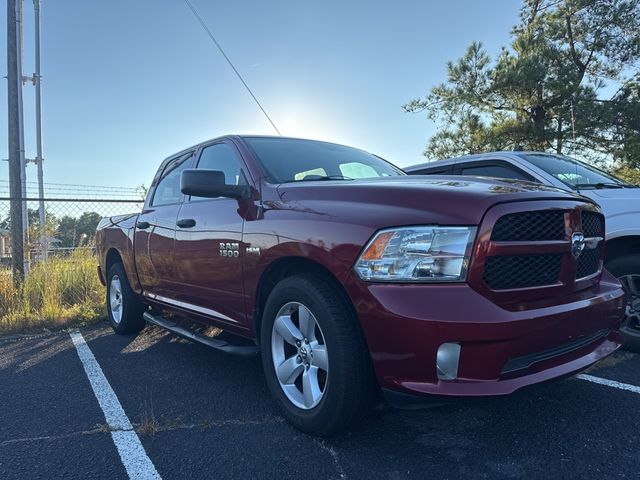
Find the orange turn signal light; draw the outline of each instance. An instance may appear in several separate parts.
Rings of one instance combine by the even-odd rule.
[[[392,237],[394,236],[395,232],[383,232],[378,235],[369,245],[364,252],[361,257],[361,259],[366,260],[376,260],[381,258],[384,252],[384,251]]]

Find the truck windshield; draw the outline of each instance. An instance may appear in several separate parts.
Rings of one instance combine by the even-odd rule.
[[[632,185],[624,182],[609,174],[594,167],[565,156],[540,153],[542,154],[525,154],[521,155],[524,159],[553,176],[564,183],[572,189],[582,189],[619,188],[632,187]]]
[[[243,137],[246,142],[252,150],[266,175],[268,180],[272,183],[279,183],[314,180],[350,180],[354,179],[396,176],[405,176],[404,172],[382,159],[374,155],[355,148],[324,142],[298,139],[263,137]]]

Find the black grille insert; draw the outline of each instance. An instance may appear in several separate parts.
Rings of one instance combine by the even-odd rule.
[[[582,232],[585,237],[592,237],[603,236],[603,216],[599,213],[587,211],[582,211],[581,215],[582,223]]]
[[[530,241],[563,240],[565,233],[564,212],[561,210],[553,210],[545,211],[541,211],[519,212],[502,216],[495,224],[492,232],[491,241]]]
[[[578,279],[586,277],[596,273],[599,269],[600,255],[600,251],[596,248],[597,249],[584,250],[577,260],[577,265],[576,278]]]
[[[560,346],[539,352],[510,359],[504,367],[502,371],[503,375],[528,368],[536,363],[547,360],[570,353],[592,344],[599,340],[608,336],[610,331],[605,329],[596,332],[591,335],[582,337],[578,339]]]
[[[556,284],[559,280],[562,254],[547,254],[543,255],[526,255],[489,257],[485,260],[483,280],[492,290],[500,290],[533,287]]]

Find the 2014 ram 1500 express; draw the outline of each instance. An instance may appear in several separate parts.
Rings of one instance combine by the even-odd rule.
[[[98,228],[99,275],[106,286],[109,318],[117,333],[137,333],[149,322],[221,350],[240,354],[261,353],[267,384],[288,419],[302,431],[327,436],[361,419],[379,386],[394,403],[429,395],[471,396],[506,394],[524,386],[577,372],[612,353],[623,341],[618,331],[624,308],[624,293],[616,279],[603,269],[604,218],[591,200],[549,187],[524,182],[407,175],[378,157],[357,149],[323,142],[276,137],[228,136],[194,146],[166,159],[158,169],[141,213],[102,219]],[[225,338],[213,335],[222,328]]]

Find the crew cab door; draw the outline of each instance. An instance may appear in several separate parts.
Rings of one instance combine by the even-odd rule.
[[[244,221],[239,200],[221,197],[215,198],[187,197],[179,212],[177,223],[175,253],[176,275],[181,287],[175,291],[182,307],[233,325],[240,325],[244,324],[245,310],[243,280],[243,259],[242,234]],[[222,171],[225,175],[225,183],[235,185],[247,183],[245,166],[234,144],[225,141],[204,146],[199,155],[196,168]]]
[[[139,279],[145,295],[154,296],[171,296],[172,285],[175,281],[174,248],[176,224],[176,219],[184,196],[180,193],[180,176],[183,169],[191,167],[193,159],[193,151],[172,159],[166,162],[152,186],[143,210],[138,218],[135,231],[134,246],[136,267]]]

